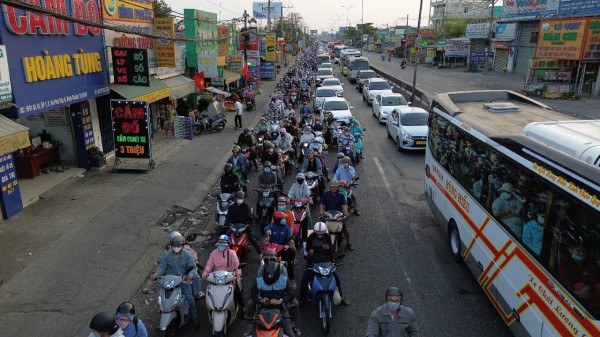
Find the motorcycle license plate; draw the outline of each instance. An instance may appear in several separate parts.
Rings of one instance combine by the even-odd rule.
[[[416,145],[418,146],[422,146],[426,145],[426,141],[416,141]]]

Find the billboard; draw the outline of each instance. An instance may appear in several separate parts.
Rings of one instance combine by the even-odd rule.
[[[600,18],[589,18],[589,27],[587,33],[586,40],[583,52],[582,58],[585,60],[600,60]]]
[[[473,24],[468,24],[466,28],[466,37],[470,39],[484,39],[488,37],[489,36],[490,28],[490,23],[477,23]]]
[[[113,123],[113,130],[115,149],[115,157],[120,158],[144,158],[149,159],[152,157],[151,150],[151,130],[149,127],[149,103],[145,101],[113,100],[110,103],[111,114]]]
[[[276,51],[276,34],[274,33],[267,33],[266,36],[266,56],[265,60],[268,61],[275,61],[277,60]]]
[[[516,23],[497,23],[496,26],[495,36],[495,40],[508,41],[514,40],[516,35]]]
[[[537,58],[549,59],[572,60],[579,60],[583,49],[584,37],[587,27],[587,19],[582,18],[576,19],[566,19],[540,20],[539,36],[535,54]]]
[[[270,14],[269,11],[269,2],[253,2],[253,17],[257,19],[266,19],[269,17],[272,19],[280,19],[282,16],[283,7],[281,2],[270,2]]]
[[[176,50],[175,41],[168,39],[175,37],[174,26],[174,18],[154,18],[154,29],[156,34],[167,39],[164,40],[160,39],[156,40],[157,63],[159,67],[176,67]]]
[[[549,15],[556,15],[558,12],[559,0],[551,0],[535,1],[531,0],[527,1],[519,0],[504,0],[503,5],[503,18],[530,18]]]
[[[153,19],[153,5],[152,1],[142,0],[133,1],[117,0],[102,0],[103,5],[102,8],[102,15],[104,20],[123,21],[143,23],[152,23]]]
[[[561,0],[560,3],[559,13],[561,17],[575,16],[592,15],[596,15],[600,14],[600,0]]]

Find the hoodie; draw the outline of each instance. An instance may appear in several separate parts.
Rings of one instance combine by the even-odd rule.
[[[136,325],[134,322],[134,315],[128,314],[129,315],[124,315],[120,313],[116,313],[115,317],[117,321],[121,316],[127,316],[130,320],[129,325],[122,330],[122,336],[127,337],[148,337],[148,333],[146,328],[141,319],[137,318],[137,332],[136,329]]]

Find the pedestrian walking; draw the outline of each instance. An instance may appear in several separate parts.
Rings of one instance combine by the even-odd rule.
[[[238,98],[237,96],[235,105],[236,111],[236,115],[234,119],[235,124],[235,128],[242,128],[242,118],[244,110],[244,108],[239,97]]]
[[[368,324],[366,337],[419,337],[419,327],[412,309],[402,305],[403,301],[403,296],[401,291],[396,287],[389,287],[386,291],[385,295],[386,299],[386,303],[374,310],[371,315]]]

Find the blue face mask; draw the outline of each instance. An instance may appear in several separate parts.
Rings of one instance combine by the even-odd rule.
[[[264,171],[266,173],[270,173],[271,171],[271,169],[269,168],[265,168]]]
[[[400,303],[388,301],[387,304],[388,309],[393,312],[398,310],[400,306]]]
[[[279,211],[285,211],[286,210],[286,206],[279,206],[277,207]]]
[[[220,252],[224,252],[227,248],[227,246],[225,245],[218,245],[217,248]]]
[[[280,223],[283,225],[286,225],[287,223],[286,219],[282,219]]]
[[[585,261],[586,257],[585,256],[581,256],[573,254],[572,255],[572,259],[577,262],[581,262]]]

